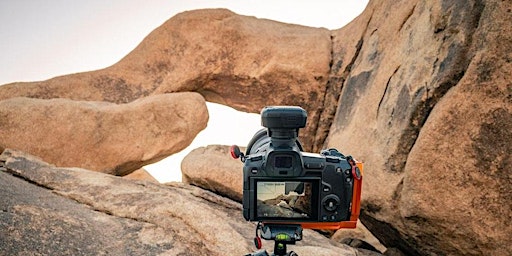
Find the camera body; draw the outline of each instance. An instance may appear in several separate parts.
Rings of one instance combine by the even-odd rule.
[[[245,156],[241,152],[243,164],[243,215],[246,220],[268,223],[300,224],[303,228],[324,229],[355,228],[359,214],[362,179],[362,164],[357,162],[350,156],[346,157],[335,149],[323,150],[319,154],[304,152],[298,138],[299,129],[306,126],[307,112],[300,107],[286,106],[264,107],[261,112],[262,124],[265,128],[256,133],[248,145]]]

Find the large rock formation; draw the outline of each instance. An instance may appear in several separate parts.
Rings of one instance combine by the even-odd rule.
[[[242,219],[240,204],[201,189],[180,183],[164,185],[141,181],[135,181],[78,168],[56,168],[36,158],[18,151],[6,150],[0,157],[0,242],[2,254],[9,255],[203,255],[244,255],[255,250],[252,243],[255,225]],[[357,250],[344,245],[335,243],[315,232],[306,230],[303,241],[288,248],[302,255],[344,255],[348,256],[363,255],[381,255],[375,253]],[[265,248],[273,247],[272,243],[264,242]]]
[[[363,14],[347,26],[334,32],[334,67],[331,76],[331,82],[343,81],[336,87],[340,96],[333,124],[326,145],[340,148],[365,162],[365,177],[362,221],[385,245],[397,247],[409,255],[510,255],[512,240],[510,197],[512,193],[511,160],[512,86],[510,82],[512,68],[510,50],[512,46],[512,3],[508,1],[471,1],[467,2],[447,1],[372,1]]]
[[[146,37],[143,42],[124,58],[113,66],[101,70],[58,77],[46,81],[29,83],[14,83],[0,87],[0,100],[17,96],[40,98],[67,98],[78,100],[106,101],[120,103],[126,103],[147,95],[185,91],[195,91],[200,93],[209,101],[228,105],[240,110],[258,113],[265,105],[302,105],[308,110],[310,123],[307,129],[309,135],[315,132],[325,93],[325,85],[328,78],[331,55],[330,30],[286,24],[274,21],[239,15],[225,9],[186,11],[173,17]]]
[[[116,175],[124,175],[181,150],[188,146],[197,134],[206,127],[208,116],[206,105],[202,96],[196,93],[186,93],[165,94],[148,97],[126,104],[118,104],[105,102],[77,101],[66,99],[47,99],[13,98],[0,101],[0,150],[7,148],[14,148],[28,152],[59,166],[79,167]]]
[[[256,113],[265,105],[301,105],[309,112],[308,125],[301,133],[301,141],[308,151],[318,151],[322,146],[334,147],[365,162],[365,175],[361,220],[387,247],[397,247],[408,255],[510,255],[512,240],[510,198],[512,193],[511,160],[512,86],[510,82],[512,66],[512,2],[493,0],[453,1],[449,0],[429,1],[412,0],[408,1],[372,1],[361,15],[345,27],[335,31],[297,26],[237,15],[226,10],[205,10],[183,13],[171,19],[148,36],[136,49],[117,64],[102,70],[54,78],[43,82],[10,84],[0,87],[0,99],[22,96],[45,99],[62,97],[78,100],[96,100],[123,103],[154,94],[188,91],[198,91],[208,100]]]

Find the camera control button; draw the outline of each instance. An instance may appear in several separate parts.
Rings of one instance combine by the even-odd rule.
[[[340,158],[336,157],[326,156],[326,161],[328,162],[335,163],[339,163],[341,161]]]
[[[325,209],[330,212],[331,212],[335,211],[338,207],[340,203],[340,199],[336,195],[332,195],[332,194],[327,196],[322,200],[322,204]]]
[[[323,188],[323,192],[330,192],[331,190],[330,186],[326,185],[324,185]]]
[[[255,162],[253,161],[258,161],[262,160],[262,156],[255,156],[257,157],[253,157],[249,158],[249,160]]]
[[[323,169],[324,167],[323,163],[316,163],[312,162],[314,163],[305,163],[305,167],[308,169]]]

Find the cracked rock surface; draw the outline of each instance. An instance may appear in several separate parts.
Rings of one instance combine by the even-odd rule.
[[[135,181],[78,168],[57,168],[31,156],[18,151],[6,150],[0,157],[0,245],[3,255],[200,255],[243,255],[255,251],[252,242],[255,224],[245,221],[242,216],[240,204],[196,187],[179,183],[164,185],[151,182]],[[290,246],[291,250],[303,255],[378,255],[376,253],[360,251],[342,244],[335,243],[315,232],[306,230],[303,241],[298,242],[298,246]],[[274,243],[264,241],[264,247],[271,251]]]

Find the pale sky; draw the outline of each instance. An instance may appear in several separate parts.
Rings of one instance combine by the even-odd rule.
[[[225,8],[242,15],[254,16],[283,22],[330,29],[339,29],[360,14],[367,5],[368,0],[244,0],[71,0],[0,0],[0,85],[13,82],[45,80],[56,76],[99,69],[113,65],[132,50],[153,30],[173,16],[183,11],[207,8]],[[208,104],[210,119],[207,129],[200,133],[192,145],[183,152],[146,168],[156,178],[162,182],[182,179],[179,169],[180,159],[194,148],[211,144],[221,144],[225,145],[238,144],[244,147],[259,128],[260,120],[259,115],[243,113],[217,104]],[[235,132],[232,127],[237,127]]]

